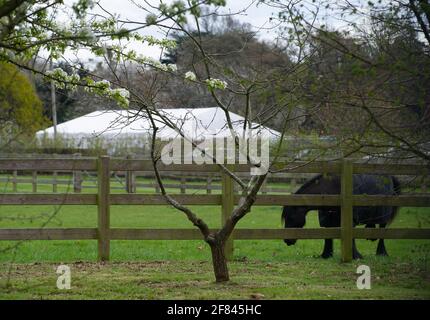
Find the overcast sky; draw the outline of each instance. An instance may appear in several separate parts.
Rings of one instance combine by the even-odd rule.
[[[244,23],[248,23],[253,26],[255,30],[259,30],[258,36],[267,40],[274,39],[275,35],[273,31],[264,29],[270,26],[269,19],[274,10],[265,5],[257,5],[258,0],[227,0],[226,7],[221,8],[219,12],[226,13],[238,13],[235,17]],[[147,14],[145,11],[139,8],[131,0],[100,0],[100,5],[108,12],[118,14],[122,20],[139,21],[144,22]],[[158,59],[160,55],[160,49],[156,47],[147,45],[140,43],[130,43],[128,48],[136,50],[140,54]],[[141,33],[147,35],[152,35],[160,38],[164,36],[155,28],[145,28]],[[92,54],[86,50],[80,50],[78,54],[80,60],[87,60],[92,58]],[[97,5],[91,12],[106,15]],[[75,54],[66,54],[66,57],[71,60],[76,60]],[[66,0],[66,4],[72,5],[76,0]],[[159,4],[159,0],[150,0],[149,2],[156,5]],[[144,3],[144,1],[136,0],[137,3]],[[164,3],[172,2],[168,0]]]
[[[227,5],[220,8],[220,12],[239,13],[236,17],[243,22],[249,23],[255,27],[258,28],[267,24],[269,18],[274,9],[264,5],[257,5],[259,0],[227,0]],[[122,18],[127,18],[131,20],[144,21],[146,16],[144,11],[138,8],[129,0],[101,0],[100,4],[110,12],[115,12],[121,15]],[[150,3],[158,4],[160,0],[151,0]],[[168,1],[164,0],[163,2],[167,3],[172,2],[172,0]],[[137,3],[142,3],[143,1],[136,0]],[[246,12],[242,12],[246,9]]]
[[[237,13],[234,17],[245,23],[249,23],[256,30],[258,30],[258,38],[266,40],[275,40],[276,34],[271,27],[269,19],[273,14],[277,14],[277,11],[273,8],[263,4],[258,5],[259,0],[227,0],[227,5],[221,8],[218,12],[225,13]],[[148,13],[142,9],[137,7],[131,0],[100,0],[99,3],[107,12],[119,15],[121,19],[126,20],[144,22]],[[139,54],[152,57],[156,59],[160,57],[160,49],[156,47],[134,42],[129,44],[129,48],[134,50]],[[155,27],[142,29],[142,34],[151,35],[162,38],[164,36]],[[331,25],[342,29],[342,24],[340,20],[336,20],[336,14],[328,18]],[[78,54],[80,60],[87,60],[92,56],[88,51],[83,51]],[[97,6],[91,12],[98,13],[105,15],[107,14]],[[158,0],[148,0],[146,1],[157,6],[161,2]],[[135,2],[147,7],[144,0],[135,0]],[[66,0],[66,4],[72,4],[78,0]],[[174,0],[164,0],[165,3],[170,3]],[[67,55],[68,58],[73,60],[72,55]],[[351,1],[360,3],[359,0],[348,0]]]

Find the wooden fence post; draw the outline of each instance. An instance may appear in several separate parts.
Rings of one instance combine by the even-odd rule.
[[[212,192],[211,193],[212,189],[211,187],[212,185],[212,178],[213,177],[209,176],[207,178],[206,184],[207,182],[206,187],[206,192],[207,194],[211,194]]]
[[[126,192],[129,193],[135,193],[136,191],[136,185],[135,172],[133,171],[126,171],[125,180],[126,178]],[[127,155],[126,159],[132,159],[132,157],[131,155]]]
[[[353,208],[352,204],[353,186],[353,166],[351,160],[344,159],[342,166],[341,181],[341,252],[342,262],[352,262],[352,251],[353,239],[352,235],[353,231]]]
[[[267,194],[267,182],[268,178],[267,175],[261,187],[261,193],[263,194]]]
[[[12,179],[13,192],[17,192],[17,170],[14,170],[13,173],[13,181]]]
[[[426,193],[427,187],[427,185],[428,181],[426,181],[426,177],[423,176],[421,180],[421,193]]]
[[[57,171],[53,171],[53,175],[52,186],[53,193],[56,193],[57,191],[57,178],[58,176]]]
[[[32,192],[35,193],[37,192],[37,171],[32,171]]]
[[[55,193],[58,191],[57,188],[57,181],[58,175],[57,171],[53,171],[52,178],[52,192]],[[53,156],[55,158],[57,158],[57,154],[54,153]]]
[[[292,192],[295,192],[296,190],[295,191],[297,183],[296,178],[291,178],[290,183],[292,190]]]
[[[75,193],[80,193],[82,189],[82,171],[76,170],[74,170],[73,173],[73,188]],[[80,154],[79,153],[74,155],[74,158],[78,158],[82,155]]]
[[[186,178],[185,176],[181,176],[180,181],[180,192],[181,194],[185,194],[186,192]]]
[[[234,208],[234,182],[232,178],[228,175],[222,171],[222,181],[221,179],[222,187],[222,217],[221,222],[224,226],[225,221],[229,218]],[[227,260],[231,260],[233,256],[233,252],[234,248],[232,234],[226,242],[225,247],[225,253]],[[230,171],[234,168],[231,166],[226,166]]]
[[[110,223],[110,205],[109,201],[110,185],[110,175],[109,160],[110,160],[108,156],[100,156],[98,160],[98,167],[97,165],[98,173],[98,194],[97,198],[98,212],[98,261],[108,261],[110,253],[110,237],[109,233]]]

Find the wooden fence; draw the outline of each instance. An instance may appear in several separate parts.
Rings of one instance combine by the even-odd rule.
[[[128,159],[110,158],[104,155],[98,158],[60,159],[0,159],[0,171],[84,171],[97,171],[97,193],[90,194],[72,193],[0,193],[0,205],[98,205],[98,221],[97,228],[86,228],[0,229],[0,240],[80,240],[93,239],[98,240],[98,258],[102,261],[109,260],[110,248],[110,240],[184,240],[203,239],[198,229],[154,229],[114,228],[110,227],[110,205],[166,205],[165,199],[160,194],[110,194],[110,172],[115,171],[152,171],[152,165],[149,161]],[[430,207],[430,195],[422,194],[391,196],[381,195],[352,195],[352,178],[355,173],[409,175],[429,175],[430,167],[410,164],[401,165],[361,164],[345,160],[341,162],[314,162],[307,164],[295,164],[290,167],[283,163],[276,164],[276,168],[286,170],[291,173],[332,173],[341,175],[342,186],[340,195],[274,195],[262,194],[258,195],[255,205],[260,206],[306,205],[341,206],[341,228],[283,229],[235,229],[227,245],[227,256],[231,257],[233,250],[233,239],[241,240],[252,239],[321,239],[332,238],[341,240],[342,261],[349,262],[352,258],[352,239],[380,238],[391,239],[430,239],[430,229],[413,228],[375,229],[352,228],[352,206],[378,206],[385,205],[415,207]],[[234,191],[234,182],[228,175],[222,174],[222,194],[190,195],[180,194],[172,196],[178,201],[186,205],[210,205],[221,206],[221,221],[225,220],[239,200],[239,196]],[[160,165],[160,170],[165,173],[174,172],[220,173],[218,165]],[[233,165],[232,170],[239,173],[249,172],[249,165]]]
[[[64,170],[58,171],[53,171],[51,177],[46,177],[46,172],[44,173],[45,177],[40,178],[38,171],[34,170],[30,173],[30,177],[26,174],[22,176],[18,175],[18,170],[13,170],[9,176],[0,177],[0,182],[12,185],[13,192],[18,192],[18,185],[27,184],[31,184],[33,193],[36,193],[40,186],[51,186],[54,193],[58,191],[58,186],[72,186],[74,193],[80,193],[84,189],[93,189],[97,188],[97,176],[85,170],[76,170],[69,172]],[[174,181],[163,184],[168,189],[177,189],[181,194],[185,194],[189,191],[203,191],[207,194],[212,194],[213,191],[218,191],[222,190],[221,180],[222,178],[218,172],[213,173],[177,172],[171,172],[163,177]],[[154,178],[154,172],[149,172],[129,171],[125,172],[112,172],[113,177],[120,186],[111,186],[111,189],[124,190],[129,193],[136,193],[140,189],[153,189],[155,193],[160,193],[159,187]],[[263,185],[260,191],[262,193],[288,193],[300,183],[305,181],[310,175],[304,174],[279,173],[271,175]],[[268,182],[281,182],[290,184],[291,188],[268,186]],[[146,181],[139,181],[139,177],[146,179]],[[60,179],[58,175],[63,175],[67,176]]]
[[[18,185],[25,184],[31,184],[33,192],[37,192],[40,187],[51,186],[53,192],[58,192],[58,187],[63,186],[72,187],[74,193],[79,193],[86,189],[97,189],[97,178],[96,173],[92,173],[85,170],[75,170],[72,172],[65,170],[50,172],[50,176],[47,176],[47,172],[39,172],[33,169],[30,173],[18,174],[18,170],[14,170],[9,176],[0,176],[0,182],[12,185],[13,192],[18,192]],[[222,191],[221,176],[219,172],[206,173],[202,172],[180,172],[170,171],[162,175],[164,178],[172,180],[164,183],[165,187],[170,190],[174,189],[178,190],[181,194],[185,194],[189,191],[194,192],[199,190],[211,195],[213,191]],[[112,176],[117,185],[111,185],[111,189],[124,190],[129,193],[135,193],[143,189],[151,189],[160,194],[160,190],[155,180],[153,171],[113,171]],[[289,193],[302,183],[311,177],[312,174],[304,173],[279,172],[270,174],[261,188],[259,192],[263,194],[270,193]],[[82,153],[60,154],[34,154],[0,154],[0,158],[24,158],[28,159],[35,158],[53,159],[57,158],[62,159],[74,159],[82,157]],[[424,194],[430,185],[430,179],[422,176],[420,180],[415,177],[411,179],[402,179],[402,184],[407,185],[409,188],[420,189]],[[138,157],[129,154],[125,159],[148,160],[148,158]],[[237,172],[237,176],[249,176],[249,172]],[[289,187],[275,184],[278,183],[284,183],[289,185]],[[235,183],[234,187],[236,191],[240,188]],[[82,150],[82,152],[87,153],[94,150]],[[70,152],[75,150],[66,150]],[[39,176],[43,173],[43,177]]]
[[[65,171],[61,172],[56,171],[52,172],[52,177],[48,178],[46,177],[40,178],[36,170],[31,171],[31,177],[18,175],[18,171],[14,170],[10,176],[0,177],[0,183],[2,182],[11,185],[14,192],[18,191],[18,185],[25,184],[31,184],[33,192],[37,192],[39,186],[52,186],[52,192],[58,192],[58,186],[72,186],[75,193],[79,193],[84,189],[97,189],[97,177],[86,171],[75,170],[70,176],[61,179],[57,178],[59,174],[67,175],[71,173]],[[207,194],[212,194],[213,191],[218,191],[222,190],[222,186],[220,182],[222,178],[218,173],[201,175],[202,173],[196,174],[192,172],[183,173],[173,172],[163,178],[171,179],[176,181],[163,184],[168,189],[175,189],[179,190],[181,194],[185,194],[189,191],[203,191]],[[124,190],[129,193],[135,193],[141,188],[153,189],[155,193],[160,193],[158,185],[154,179],[153,173],[128,171],[125,175],[113,173],[113,177],[120,186],[111,186],[111,189],[115,189]],[[270,178],[270,182],[273,182],[274,178],[278,181],[290,184],[292,189],[301,182],[307,181],[304,176],[300,176],[288,174],[278,174]],[[291,193],[291,188],[267,186],[267,181],[262,187],[260,193]],[[143,177],[151,181],[138,181],[138,177]]]

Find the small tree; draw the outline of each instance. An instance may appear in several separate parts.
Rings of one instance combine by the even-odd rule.
[[[213,266],[216,282],[224,282],[230,279],[225,251],[225,245],[239,221],[250,212],[256,200],[257,194],[266,179],[269,172],[270,164],[263,164],[257,161],[248,148],[244,147],[239,140],[247,135],[240,136],[234,129],[234,124],[230,117],[231,103],[235,99],[235,110],[244,115],[243,134],[255,128],[255,122],[265,123],[274,117],[282,117],[282,133],[277,146],[273,148],[272,161],[276,161],[283,141],[283,135],[288,125],[292,121],[291,110],[296,98],[294,94],[296,87],[290,86],[291,94],[287,100],[284,96],[279,97],[273,95],[272,99],[267,99],[264,105],[256,109],[253,104],[258,98],[266,96],[272,89],[280,85],[279,73],[291,75],[291,79],[297,79],[296,68],[302,61],[293,63],[286,59],[288,65],[279,65],[279,68],[265,72],[264,68],[258,70],[258,64],[251,66],[245,66],[231,65],[228,58],[222,57],[225,63],[221,63],[216,57],[216,53],[208,52],[203,42],[205,40],[200,28],[200,10],[194,10],[191,15],[192,23],[192,29],[176,16],[168,16],[170,24],[155,23],[160,29],[176,30],[184,35],[196,51],[195,63],[191,63],[189,71],[182,73],[186,85],[193,85],[206,88],[214,104],[224,113],[226,120],[226,126],[230,131],[235,146],[248,161],[253,169],[261,169],[260,174],[251,176],[250,181],[245,181],[239,177],[222,161],[210,154],[205,154],[214,164],[218,165],[221,171],[232,178],[240,186],[240,199],[238,204],[232,211],[219,230],[212,231],[204,220],[199,217],[198,213],[177,201],[174,196],[169,194],[165,188],[158,166],[161,156],[156,144],[157,134],[160,126],[166,126],[175,130],[179,137],[188,138],[179,124],[167,115],[159,112],[156,96],[144,97],[130,90],[131,100],[138,108],[139,112],[150,120],[153,128],[151,154],[155,175],[162,194],[168,203],[185,214],[188,219],[199,229],[205,242],[209,245],[212,255]],[[164,66],[154,63],[152,67],[167,72],[173,76],[178,76],[177,68],[169,64]],[[139,68],[139,59],[133,59],[133,68]],[[201,148],[194,141],[190,141],[197,148]],[[165,10],[161,8],[161,13],[166,14]],[[237,52],[229,53],[234,57]]]

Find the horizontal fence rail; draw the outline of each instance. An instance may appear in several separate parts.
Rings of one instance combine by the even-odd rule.
[[[236,240],[249,240],[253,239],[258,240],[291,239],[341,239],[340,228],[313,228],[303,229],[299,228],[279,229],[241,229],[234,230],[233,237]],[[35,229],[32,228],[28,229],[0,229],[0,240],[94,240],[98,239],[97,228],[57,228]],[[110,240],[202,240],[203,238],[199,230],[195,229],[180,229],[176,228],[164,229],[159,228],[153,229],[111,228],[110,229]],[[430,239],[430,230],[417,228],[381,229],[369,229],[355,228],[353,231],[353,237],[357,239],[377,238],[392,239]]]
[[[73,192],[78,193],[85,189],[92,189],[97,188],[97,183],[92,173],[87,171],[96,171],[97,165],[93,158],[82,158],[79,154],[65,159],[44,157],[44,163],[32,161],[28,159],[19,159],[11,157],[0,159],[0,168],[13,170],[13,176],[4,178],[0,176],[0,182],[11,183],[14,192],[17,192],[17,184],[30,183],[35,193],[39,185],[52,185],[53,192],[58,192],[58,186],[73,186]],[[165,187],[169,189],[178,189],[182,195],[187,191],[204,190],[210,195],[214,190],[222,190],[220,183],[220,169],[217,165],[209,164],[198,166],[182,164],[180,165],[160,165],[160,170],[165,172],[163,177],[181,181],[178,183],[165,183]],[[125,190],[129,193],[136,193],[137,188],[149,188],[155,190],[155,194],[160,192],[158,185],[154,180],[152,164],[148,159],[133,159],[131,155],[126,158],[111,158],[110,168],[114,173],[113,177],[120,186],[112,186],[111,189]],[[268,180],[289,183],[294,189],[297,183],[304,182],[313,174],[321,172],[330,173],[340,173],[342,162],[325,162],[317,161],[309,163],[301,162],[288,163],[280,161],[273,168]],[[423,175],[428,176],[429,170],[428,166],[412,164],[384,164],[356,163],[353,169],[355,173],[371,173],[405,175]],[[272,193],[289,194],[291,189],[268,187],[266,182],[259,191],[263,194]],[[235,165],[235,173],[240,177],[249,175],[250,167],[246,165]],[[51,169],[54,177],[50,180],[44,177],[39,178],[36,173]],[[32,178],[22,178],[17,175],[17,170],[26,171],[32,170]],[[58,179],[57,175],[62,172],[74,175],[70,179]],[[418,187],[425,191],[429,180],[419,182]],[[136,180],[138,176],[152,179],[149,183]],[[200,183],[185,183],[196,178]],[[206,178],[202,185],[202,179]]]
[[[64,228],[56,229],[10,229],[0,230],[0,240],[59,240],[98,239],[97,228]],[[311,239],[340,238],[340,228],[332,228],[322,229],[318,228],[312,229],[238,229],[234,230],[233,235],[234,239],[239,240],[262,239],[283,239],[287,238],[306,239]],[[164,229],[160,228],[154,229],[111,228],[110,227],[109,236],[110,240],[201,240],[204,238],[198,229]],[[211,230],[216,232],[216,229]]]
[[[97,171],[97,158],[82,157],[74,159],[26,159],[14,158],[0,159],[0,170],[16,170],[59,171],[78,170]],[[353,173],[409,175],[430,175],[430,166],[414,164],[383,164],[361,163],[354,163],[353,168]],[[316,161],[312,162],[293,162],[295,163],[281,162],[275,163],[272,168],[273,172],[304,173],[341,173],[342,165],[342,161],[327,162]],[[110,163],[110,170],[115,171],[134,171],[153,172],[153,167],[151,161],[147,160],[139,160],[111,158]],[[215,164],[205,164],[201,165],[189,164],[176,164],[168,165],[160,164],[158,170],[168,172],[220,172],[220,167]],[[250,166],[246,164],[237,164],[233,166],[235,172],[250,172]]]
[[[0,171],[13,171],[13,179],[6,178],[13,183],[14,193],[0,193],[0,205],[93,205],[98,207],[98,223],[96,228],[86,228],[0,229],[0,240],[98,240],[98,260],[109,260],[110,240],[199,240],[204,239],[198,229],[151,229],[111,228],[110,223],[110,205],[167,205],[165,198],[159,194],[136,194],[134,188],[139,185],[131,173],[136,172],[149,172],[153,170],[151,161],[146,160],[110,158],[106,156],[97,158],[81,157],[62,159],[57,158],[23,159],[9,158],[0,160]],[[283,194],[259,194],[255,202],[256,206],[332,206],[341,207],[341,228],[292,229],[235,229],[226,246],[227,256],[231,257],[233,249],[233,240],[266,239],[342,239],[342,261],[352,260],[352,239],[382,238],[387,239],[430,239],[430,229],[410,228],[383,229],[359,228],[352,228],[352,207],[357,206],[385,206],[430,207],[430,195],[419,194],[391,196],[379,195],[352,195],[352,180],[353,174],[365,173],[370,174],[421,175],[428,176],[430,172],[429,166],[410,164],[399,165],[385,164],[352,163],[348,160],[334,162],[285,163],[279,162],[272,167],[276,174],[300,173],[304,174],[325,173],[342,175],[342,194],[317,194],[313,195]],[[193,165],[182,164],[180,165],[160,165],[159,170],[167,173],[178,173],[191,172],[195,175],[203,173],[217,174],[221,177],[219,186],[199,186],[195,189],[221,190],[221,194],[171,194],[173,198],[183,205],[210,205],[221,206],[221,217],[224,222],[240,198],[235,192],[234,184],[232,178],[222,172],[217,164]],[[59,172],[73,172],[74,182],[69,181],[75,192],[80,192],[82,186],[77,183],[82,181],[82,171],[96,171],[98,176],[93,178],[97,192],[88,194],[76,193],[37,193],[37,171],[54,171],[55,188],[62,183],[66,184],[67,180],[56,178]],[[33,193],[16,193],[17,170],[34,172],[31,179],[20,179],[33,184]],[[115,172],[126,172],[126,194],[113,194],[109,191],[116,188],[110,185],[110,175]],[[249,174],[250,165],[228,165],[238,175]]]
[[[17,192],[17,184],[36,184],[37,186],[46,185],[52,185],[54,192],[58,192],[58,186],[73,186],[75,192],[80,192],[84,189],[93,189],[97,188],[97,184],[93,177],[87,173],[86,177],[75,175],[68,179],[57,179],[58,171],[54,171],[52,179],[34,177],[30,178],[20,178],[14,173],[12,177],[0,178],[0,182],[12,184],[14,192]],[[166,177],[167,179],[180,180],[180,183],[164,183],[165,189],[179,189],[183,194],[187,191],[204,190],[209,194],[215,190],[223,190],[219,180],[215,180],[209,175],[204,183],[201,178],[201,173],[197,176],[199,181],[196,183],[189,184],[186,182],[192,180],[195,173],[191,174],[187,172],[186,177],[177,175],[172,177]],[[136,182],[137,174],[127,172],[124,179],[118,176],[114,177],[114,181],[119,183],[122,186],[110,186],[114,190],[125,190],[129,193],[135,193],[137,188],[149,188],[158,191],[159,185],[155,182]],[[304,182],[306,178],[286,177],[284,174],[270,175],[270,180],[272,181],[277,179],[295,186],[298,180]],[[289,193],[291,190],[284,188],[263,185],[259,192],[264,193]],[[92,183],[90,186],[87,182]]]
[[[30,194],[0,194],[0,205],[75,205],[97,205],[97,196],[94,194],[58,194],[46,193]],[[268,206],[272,205],[281,206],[285,205],[298,206],[310,205],[319,206],[340,206],[340,195],[294,195],[258,195],[254,205],[261,206]],[[373,195],[352,195],[352,202],[353,206],[381,206],[385,205],[392,206],[423,207],[430,207],[430,197],[426,195],[403,195],[395,196]],[[162,195],[143,194],[109,194],[110,205],[169,205]],[[171,197],[184,205],[222,205],[222,195],[184,195],[176,194]],[[239,202],[240,196],[234,195],[234,201],[236,205]]]

